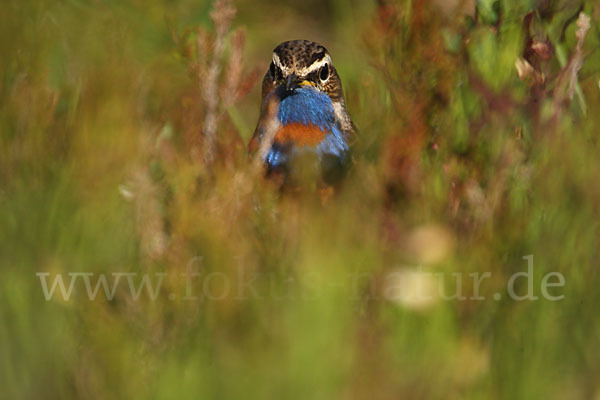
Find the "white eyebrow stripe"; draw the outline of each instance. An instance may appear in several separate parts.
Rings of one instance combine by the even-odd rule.
[[[282,64],[279,57],[276,53],[273,53],[273,63],[278,67],[279,67],[284,74],[284,75],[288,75],[290,71],[290,68],[287,67]]]
[[[310,73],[322,67],[323,65],[332,63],[330,55],[326,53],[325,57],[320,60],[315,62],[309,66],[301,69],[295,72],[300,76],[305,76]],[[292,69],[282,64],[278,55],[273,52],[273,61],[276,66],[279,67],[286,76],[293,72]]]
[[[328,53],[327,55],[326,53],[325,57],[320,60],[315,62],[309,66],[299,71],[300,75],[304,76],[316,70],[320,69],[323,65],[327,64],[331,64],[331,58]]]

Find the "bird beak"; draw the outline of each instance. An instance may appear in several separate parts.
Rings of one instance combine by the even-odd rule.
[[[308,80],[303,80],[294,73],[291,73],[287,78],[287,79],[282,85],[285,89],[285,91],[289,93],[294,91],[296,89],[307,86],[314,86],[316,85],[312,82]]]

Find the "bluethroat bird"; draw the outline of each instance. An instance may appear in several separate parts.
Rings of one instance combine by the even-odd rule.
[[[267,175],[276,174],[285,178],[297,167],[296,161],[308,154],[311,163],[316,165],[321,180],[326,184],[336,183],[342,175],[348,160],[349,140],[354,131],[354,125],[346,109],[341,82],[327,49],[318,43],[304,40],[294,40],[281,43],[274,49],[271,63],[262,83],[262,99],[261,114],[249,146],[250,151],[258,150],[260,158],[266,167]]]

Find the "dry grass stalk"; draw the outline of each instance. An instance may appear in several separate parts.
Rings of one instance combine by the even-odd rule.
[[[582,12],[579,15],[577,22],[577,28],[576,34],[577,42],[574,54],[572,58],[572,66],[570,71],[569,82],[568,97],[572,100],[574,94],[577,81],[577,75],[583,64],[583,43],[586,35],[590,27],[590,17]]]
[[[242,29],[238,29],[232,34],[231,43],[231,53],[226,73],[224,86],[222,87],[221,96],[224,107],[230,107],[239,99],[240,91],[240,83],[242,79],[243,65],[243,52],[245,44],[246,32]]]
[[[273,143],[275,135],[280,130],[280,122],[276,117],[280,101],[278,96],[275,91],[268,95],[266,106],[266,117],[261,120],[262,128],[264,133],[260,143],[259,148],[256,154],[254,162],[255,166],[259,166],[262,167],[263,161],[266,157]]]
[[[153,182],[146,169],[140,168],[136,168],[133,172],[130,180],[125,184],[120,186],[119,190],[124,199],[128,200],[133,202],[135,208],[136,224],[140,241],[140,248],[142,256],[147,263],[153,260],[157,260],[162,258],[167,250],[168,242],[168,238],[163,229],[163,220],[160,208],[160,202],[158,189]]]
[[[559,75],[554,94],[554,115],[556,116],[560,110],[562,105],[568,100],[572,100],[577,88],[577,75],[583,64],[584,55],[583,54],[583,43],[586,35],[590,27],[590,17],[581,11],[577,20],[577,28],[576,35],[577,41],[575,49],[568,62]]]
[[[204,141],[204,159],[208,166],[214,161],[215,153],[217,126],[219,111],[218,79],[221,72],[221,62],[226,41],[226,36],[236,12],[236,10],[229,0],[216,0],[211,14],[211,18],[214,24],[216,34],[214,39],[212,57],[208,65],[206,76],[199,76],[199,81],[201,85],[204,101],[206,106],[206,110],[203,127]]]

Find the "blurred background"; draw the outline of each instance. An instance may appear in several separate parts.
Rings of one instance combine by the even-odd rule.
[[[589,0],[525,0],[271,1],[4,0],[0,24],[0,399],[192,398],[391,399],[600,399],[600,298],[598,268],[600,256],[600,172],[598,132],[600,113],[600,4]],[[260,82],[276,45],[287,39],[316,40],[329,49],[344,86],[347,106],[359,130],[353,144],[351,172],[338,192],[325,203],[311,191],[282,194],[254,170],[245,150],[260,110]],[[136,286],[147,273],[154,286],[165,273],[155,301],[144,289],[135,301],[123,277],[111,301],[100,295],[90,301],[80,279],[68,301],[57,293],[46,302],[38,272],[48,273],[49,286],[57,274],[90,273],[93,287],[100,274],[135,273]],[[532,284],[538,300],[515,301],[507,295],[507,282],[515,272],[527,271],[527,255],[533,256]],[[565,297],[555,302],[542,298],[541,283],[548,272],[561,272],[566,284],[548,291]],[[469,274],[491,273],[482,283],[478,301]],[[182,277],[191,267],[201,275],[190,281]],[[519,278],[516,292],[525,294],[529,283]],[[411,295],[417,287],[430,294],[427,299]],[[217,121],[212,142],[207,117]],[[191,289],[197,300],[184,299]]]

